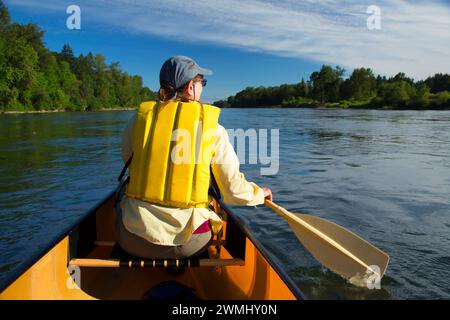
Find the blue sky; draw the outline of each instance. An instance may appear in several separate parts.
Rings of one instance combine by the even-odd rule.
[[[99,0],[95,1],[79,0],[64,1],[58,0],[6,0],[14,22],[35,22],[46,31],[45,42],[50,49],[59,51],[64,43],[69,43],[77,54],[91,52],[104,54],[108,61],[119,61],[126,72],[142,75],[145,84],[154,90],[158,89],[158,75],[161,64],[172,55],[181,54],[193,57],[202,66],[212,69],[214,73],[209,79],[203,98],[207,102],[225,98],[248,86],[267,86],[299,82],[303,76],[307,80],[311,72],[319,69],[322,64],[341,65],[349,71],[357,67],[371,67],[376,73],[389,76],[401,71],[417,79],[422,79],[437,72],[450,73],[450,5],[448,1],[415,1],[393,0],[388,1],[288,0],[269,1],[253,0],[200,0],[190,1],[168,0]],[[81,30],[68,30],[66,26],[66,8],[73,3],[81,8]],[[381,30],[371,30],[367,29],[368,7],[374,4],[381,9]]]

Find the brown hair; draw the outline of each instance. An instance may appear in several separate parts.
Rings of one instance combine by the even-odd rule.
[[[161,85],[159,92],[159,99],[162,101],[167,101],[175,97],[177,93],[177,92],[173,86],[170,83],[166,82],[162,82]]]

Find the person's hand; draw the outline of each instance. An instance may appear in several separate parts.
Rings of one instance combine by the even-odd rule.
[[[272,201],[272,193],[271,189],[264,187],[263,188],[265,200],[266,199],[270,201]]]

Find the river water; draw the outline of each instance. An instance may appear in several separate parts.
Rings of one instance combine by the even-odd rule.
[[[275,202],[293,212],[309,213],[334,222],[356,233],[390,255],[390,265],[378,291],[355,287],[318,264],[296,239],[286,222],[263,206],[234,209],[310,299],[450,299],[450,112],[440,111],[323,110],[313,109],[224,109],[220,121],[227,129],[279,129],[279,167],[277,175],[261,176],[261,168],[269,165],[243,163],[241,167],[248,180],[272,188]],[[120,112],[0,115],[0,281],[4,280],[28,257],[42,248],[64,228],[69,226],[113,189],[122,166],[120,154],[120,135],[133,112]]]

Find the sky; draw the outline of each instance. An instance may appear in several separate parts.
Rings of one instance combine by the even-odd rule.
[[[418,81],[439,72],[450,73],[450,0],[413,1],[395,0],[364,1],[332,0],[315,1],[311,0],[197,0],[191,1],[161,0],[5,0],[14,21],[21,23],[34,22],[46,31],[44,42],[52,51],[60,51],[65,42],[71,45],[76,55],[91,52],[103,54],[109,62],[118,61],[125,72],[142,76],[145,85],[156,91],[159,87],[159,69],[165,60],[174,55],[184,55],[192,57],[202,66],[213,70],[214,74],[208,77],[208,84],[203,93],[203,101],[210,102],[228,97],[249,86],[273,86],[285,83],[298,83],[303,77],[306,81],[312,72],[319,70],[322,64],[345,67],[348,76],[355,67],[370,67],[377,74],[392,76],[399,72],[404,72]],[[66,23],[71,14],[66,12],[69,5],[76,5],[80,7],[81,29],[69,30]]]

